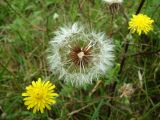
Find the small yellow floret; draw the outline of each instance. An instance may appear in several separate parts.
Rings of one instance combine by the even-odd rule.
[[[37,82],[33,81],[32,80],[32,84],[26,87],[26,92],[21,94],[26,98],[22,99],[25,101],[24,104],[29,107],[27,107],[28,111],[30,108],[34,108],[33,109],[34,114],[36,111],[40,111],[42,114],[44,111],[45,107],[50,110],[51,109],[50,105],[56,103],[55,98],[55,97],[59,95],[58,94],[54,92],[55,85],[54,85],[49,81],[45,81],[43,82],[40,77]]]
[[[133,15],[133,16],[129,22],[129,28],[133,34],[134,33],[137,32],[139,36],[140,35],[141,35],[142,32],[146,34],[150,31],[153,30],[153,25],[151,24],[155,21],[153,20],[149,17],[147,15],[139,14],[137,15]]]

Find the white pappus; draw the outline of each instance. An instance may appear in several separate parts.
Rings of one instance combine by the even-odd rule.
[[[113,65],[114,56],[113,51],[114,46],[111,41],[111,40],[106,37],[104,33],[98,33],[94,31],[89,32],[85,27],[78,23],[74,23],[73,25],[64,26],[59,28],[55,33],[55,34],[54,38],[50,41],[50,45],[48,59],[50,68],[53,73],[53,74],[57,74],[59,75],[59,79],[63,79],[66,82],[72,83],[72,85],[77,86],[82,86],[86,84],[92,83],[93,80],[97,80],[98,78],[101,74],[105,74],[108,69]]]
[[[117,3],[120,4],[124,1],[122,0],[101,0],[109,4]]]

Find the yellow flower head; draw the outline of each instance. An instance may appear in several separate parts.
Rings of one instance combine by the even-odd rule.
[[[45,107],[50,110],[51,109],[50,105],[53,104],[57,103],[56,102],[54,98],[59,95],[56,93],[54,93],[55,84],[54,86],[50,81],[46,81],[46,82],[41,81],[41,78],[39,78],[38,81],[32,81],[32,85],[27,86],[26,88],[26,92],[21,94],[26,98],[22,99],[25,101],[24,104],[29,107],[27,107],[28,111],[30,108],[34,108],[33,109],[34,114],[36,111],[40,111],[42,114],[44,111]]]
[[[151,24],[155,21],[153,20],[149,17],[147,15],[139,14],[137,15],[133,15],[133,16],[129,22],[129,30],[130,28],[132,33],[133,33],[137,32],[140,36],[143,31],[146,35],[150,30],[153,30],[153,25]]]

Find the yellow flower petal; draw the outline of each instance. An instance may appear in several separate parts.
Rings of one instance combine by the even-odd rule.
[[[33,108],[33,113],[38,112],[36,111],[41,111],[39,112],[43,113],[45,108],[50,109],[52,108],[48,105],[54,104],[56,103],[55,98],[55,97],[59,96],[58,94],[54,92],[55,85],[54,85],[49,81],[44,82],[40,79],[42,78],[37,78],[39,79],[35,82],[36,81],[32,81],[32,84],[26,87],[26,92],[22,93],[22,96],[24,96],[24,99],[22,100],[26,101],[24,103],[27,107],[28,110],[32,108]]]
[[[153,20],[146,15],[140,14],[136,15],[133,15],[130,21],[129,22],[129,27],[128,27],[131,31],[133,33],[137,32],[139,36],[140,35],[143,33],[146,34],[150,31],[153,30],[153,25],[152,25],[154,21],[155,20]]]

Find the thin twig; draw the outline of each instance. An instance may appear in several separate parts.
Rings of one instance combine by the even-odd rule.
[[[77,113],[85,109],[94,104],[96,103],[94,102],[89,104],[85,106],[84,106],[81,108],[73,111],[66,115],[68,116],[72,116],[72,115]]]
[[[102,81],[100,80],[98,80],[96,84],[92,90],[89,94],[89,96],[93,96],[92,95],[97,89],[97,88]]]

